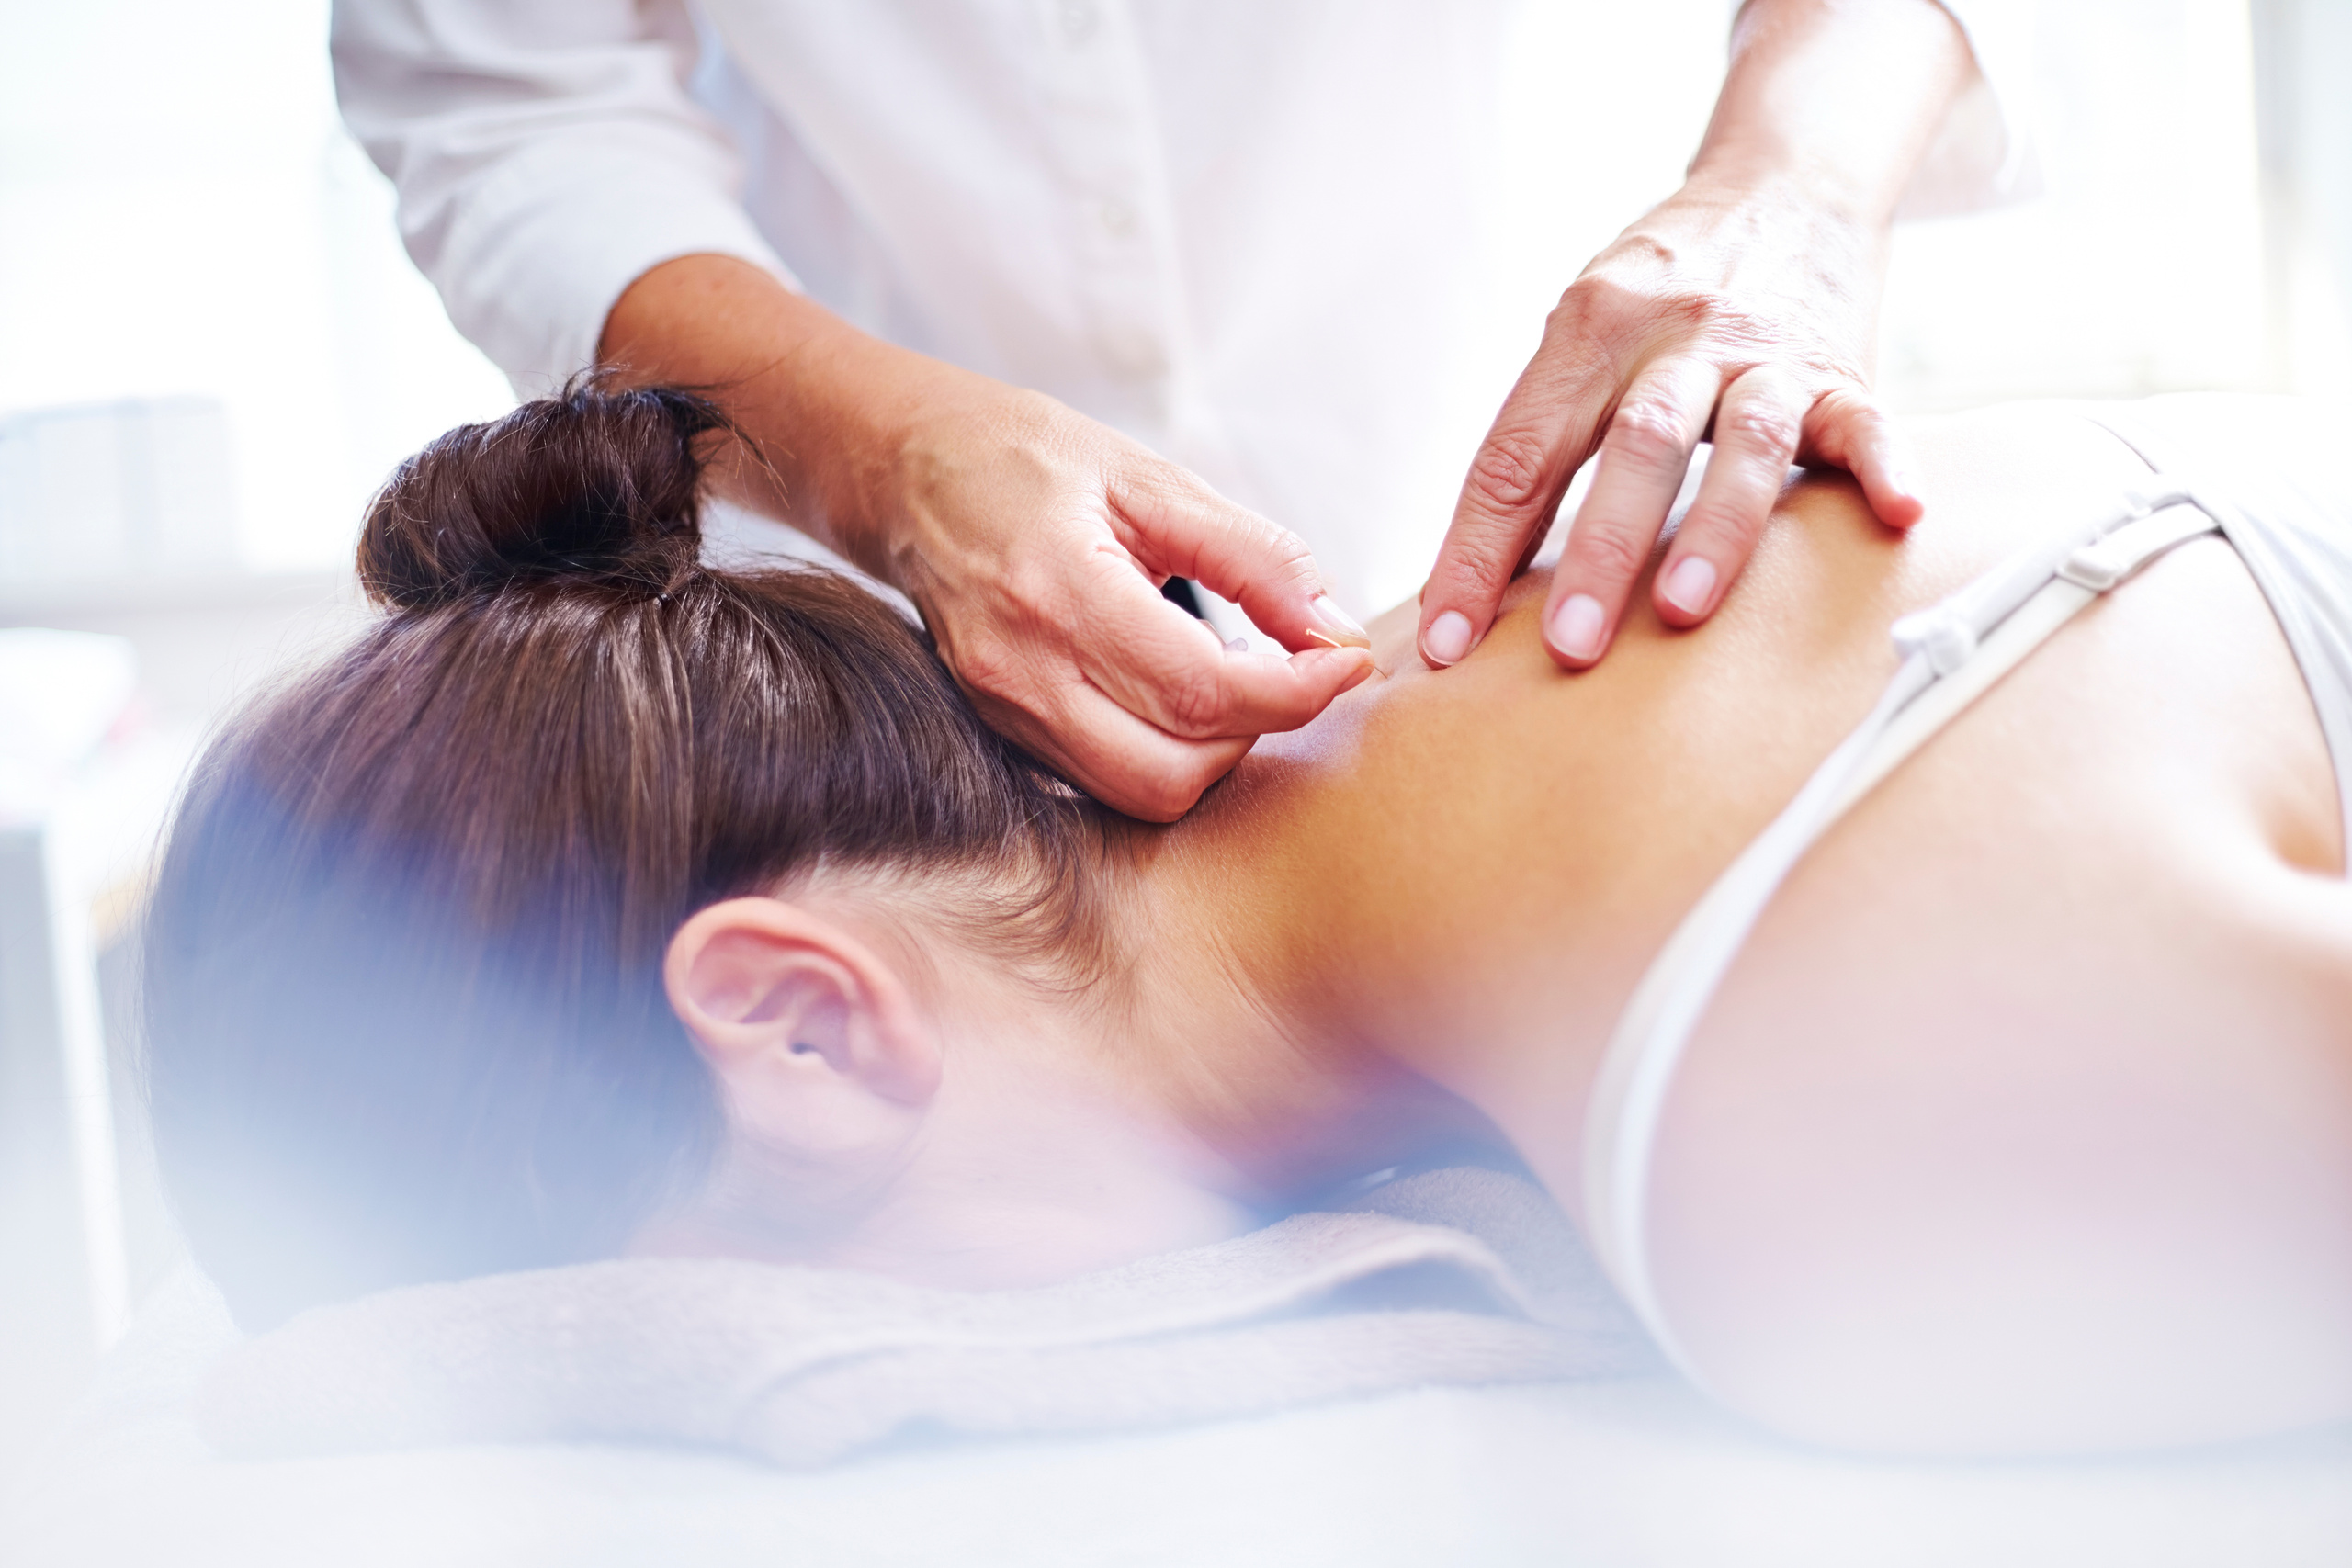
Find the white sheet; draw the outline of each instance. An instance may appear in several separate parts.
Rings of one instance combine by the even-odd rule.
[[[679,1450],[541,1444],[243,1464],[213,1459],[197,1439],[183,1401],[223,1332],[185,1303],[148,1329],[84,1416],[0,1506],[0,1558],[15,1568],[493,1568],[690,1562],[699,1568],[955,1563],[956,1568],[1212,1565],[1566,1564],[1662,1568],[2342,1568],[2352,1560],[2352,1427],[2240,1449],[2129,1462],[1950,1465],[1866,1461],[1801,1451],[1742,1429],[1673,1380],[1416,1392],[1236,1422],[1115,1438],[912,1448],[824,1472],[794,1475],[735,1458]]]

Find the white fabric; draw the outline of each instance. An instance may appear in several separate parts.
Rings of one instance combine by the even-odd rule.
[[[112,1364],[104,1392],[0,1502],[0,1555],[14,1568],[622,1568],[678,1562],[700,1568],[879,1568],[950,1563],[967,1568],[1407,1568],[1457,1562],[1489,1568],[2338,1568],[2352,1556],[2352,1429],[2134,1462],[1946,1464],[1839,1458],[1777,1443],[1739,1426],[1670,1377],[1509,1389],[1432,1389],[1151,1434],[912,1449],[817,1472],[785,1472],[730,1455],[671,1447],[552,1443],[450,1446],[399,1453],[239,1462],[208,1452],[189,1416],[189,1393],[233,1334],[217,1300],[193,1291],[156,1304]]]
[[[2119,409],[2101,408],[2095,419],[2159,471],[2188,464],[2216,480],[2199,493],[2260,589],[2280,626],[2312,699],[2335,771],[2343,828],[2352,838],[2352,471],[2335,458],[2348,407],[2299,400],[2177,393]]]
[[[1507,390],[1483,367],[1522,361],[1539,323],[1489,321],[1473,175],[1494,157],[1496,86],[1519,0],[1340,6],[1319,0],[935,0],[823,5],[788,0],[705,0],[706,53],[682,0],[339,0],[333,33],[338,90],[348,124],[398,187],[402,234],[459,328],[529,392],[589,364],[609,305],[645,269],[686,253],[725,253],[766,267],[873,332],[1060,400],[1133,434],[1305,536],[1341,600],[1363,615],[1408,595],[1427,570],[1468,456],[1455,410],[1484,419]],[[1946,0],[1980,48],[1993,87],[1957,112],[1905,207],[1945,212],[1997,199],[2020,177],[2018,116],[2030,0]],[[1576,202],[1579,170],[1606,149],[1560,148],[1539,200]],[[1562,59],[1563,91],[1606,62]],[[1563,288],[1583,258],[1560,258]],[[1603,0],[1569,0],[1595,17]]]

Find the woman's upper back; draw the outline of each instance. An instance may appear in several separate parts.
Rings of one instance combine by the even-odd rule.
[[[1563,675],[1543,653],[1534,622],[1544,585],[1531,572],[1486,643],[1455,670],[1430,672],[1410,654],[1409,624],[1375,643],[1384,672],[1304,732],[1268,739],[1185,831],[1195,844],[1280,843],[1251,932],[1334,997],[1335,1023],[1458,1089],[1507,1080],[1533,1102],[1575,1101],[1627,992],[1678,919],[1866,711],[1896,664],[1887,628],[2029,542],[2107,506],[2148,471],[2132,451],[2072,407],[2026,405],[1921,423],[1912,434],[1931,511],[1907,536],[1879,526],[1842,476],[1793,485],[1750,567],[1713,624],[1683,634],[1640,612],[1604,666]],[[2342,860],[2331,773],[2296,671],[2264,604],[2226,545],[2185,547],[2062,634],[1896,775],[1822,848],[1846,879],[1915,876],[1939,854],[1962,853],[1982,876],[2027,880],[2165,857],[2177,869],[2226,840],[2256,855],[2319,867]],[[1953,899],[1905,942],[1961,943],[1991,914]],[[2031,940],[2032,925],[2004,913],[2007,940]]]
[[[2209,1441],[2344,1417],[2352,1395],[2352,922],[2337,791],[2310,696],[2269,606],[2228,543],[2185,544],[2077,617],[1893,773],[1796,866],[1713,996],[1669,1085],[1645,1181],[1648,1270],[1685,1363],[1724,1401],[1780,1429],[1836,1445],[1986,1452]],[[1486,1111],[1571,1209],[1581,1201],[1584,1122],[1600,1055],[1631,989],[1681,915],[1863,715],[1894,670],[1888,624],[1946,595],[2018,545],[2108,508],[2148,470],[2119,440],[2064,408],[2019,408],[1936,422],[1915,432],[1932,511],[1907,540],[1881,533],[1842,482],[1800,485],[1716,620],[1687,635],[1636,619],[1597,671],[1559,675],[1536,643],[1537,582],[1471,660],[1441,675],[1407,667],[1253,762],[1193,832],[1205,848],[1246,835],[1258,874],[1227,879],[1242,931],[1338,1041],[1388,1053]]]

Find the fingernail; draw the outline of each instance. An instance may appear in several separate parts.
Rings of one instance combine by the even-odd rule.
[[[1431,622],[1422,637],[1422,650],[1427,660],[1435,667],[1448,667],[1460,661],[1470,649],[1473,633],[1471,624],[1463,613],[1448,610]]]
[[[1668,602],[1686,615],[1698,615],[1707,608],[1717,577],[1715,568],[1704,558],[1692,555],[1684,557],[1668,572],[1663,586],[1664,595]]]
[[[1599,656],[1605,616],[1601,604],[1590,595],[1576,594],[1564,601],[1552,616],[1549,640],[1556,651],[1572,660],[1589,660]]]
[[[1333,646],[1350,646],[1369,647],[1371,639],[1363,627],[1351,616],[1327,593],[1317,596],[1308,605],[1310,614],[1322,628],[1333,636]]]

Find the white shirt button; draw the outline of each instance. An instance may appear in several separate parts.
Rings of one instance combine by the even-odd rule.
[[[1136,218],[1132,209],[1115,200],[1105,200],[1096,204],[1095,214],[1097,221],[1105,233],[1116,239],[1124,239],[1131,236],[1136,229]]]
[[[1061,30],[1068,44],[1074,47],[1082,46],[1092,37],[1100,22],[1100,11],[1094,0],[1061,0],[1057,9]]]

